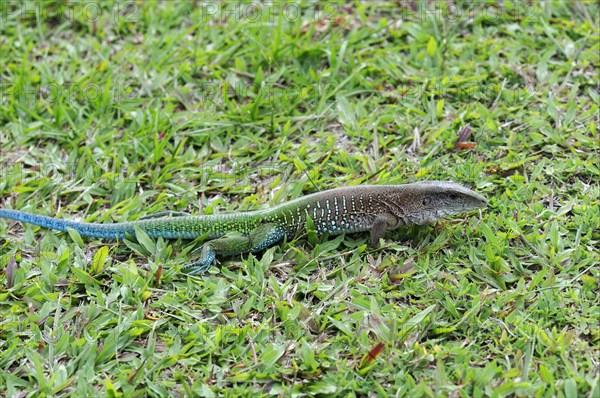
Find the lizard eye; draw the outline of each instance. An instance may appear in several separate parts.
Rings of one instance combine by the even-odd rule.
[[[431,202],[431,198],[429,197],[424,197],[422,201],[422,204],[425,206],[429,205]]]
[[[457,194],[453,193],[450,193],[449,196],[451,200],[456,200],[457,198]]]

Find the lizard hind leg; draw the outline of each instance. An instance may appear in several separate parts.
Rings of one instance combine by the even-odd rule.
[[[265,249],[269,247],[282,240],[285,236],[285,229],[275,224],[271,223],[267,223],[259,226],[252,231],[249,236],[250,242],[250,252],[257,252]]]
[[[180,270],[191,275],[202,273],[208,270],[214,262],[217,257],[238,255],[244,253],[261,251],[283,239],[285,232],[282,228],[274,224],[269,223],[261,225],[253,230],[248,236],[240,235],[235,235],[227,236],[209,241],[202,246],[200,257],[195,261],[182,267]]]
[[[191,275],[203,273],[209,269],[215,261],[218,256],[229,256],[243,253],[249,251],[250,245],[250,241],[248,237],[240,235],[238,236],[231,236],[215,239],[207,242],[202,245],[199,258],[195,261],[182,267],[181,271]]]
[[[216,254],[214,250],[208,244],[203,245],[200,257],[195,261],[191,263],[184,265],[181,269],[181,271],[190,275],[201,274],[208,270],[212,265],[216,258]]]

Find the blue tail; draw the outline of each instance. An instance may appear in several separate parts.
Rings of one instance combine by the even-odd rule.
[[[109,239],[121,239],[126,237],[126,234],[134,235],[134,228],[131,223],[111,224],[86,223],[59,219],[51,217],[27,213],[19,211],[13,210],[0,209],[0,218],[4,218],[35,225],[47,228],[66,232],[68,227],[77,231],[81,236]]]

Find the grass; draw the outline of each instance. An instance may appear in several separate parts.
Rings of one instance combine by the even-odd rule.
[[[333,2],[281,9],[263,4],[254,15],[243,3],[181,2],[82,3],[26,1],[1,5],[0,207],[97,222],[120,222],[167,209],[202,214],[258,208],[320,190],[359,183],[392,184],[432,179],[453,180],[474,188],[490,200],[486,211],[448,220],[432,227],[414,227],[388,235],[383,249],[368,248],[366,235],[300,238],[257,255],[228,259],[202,277],[187,277],[175,271],[192,257],[197,242],[131,240],[119,245],[0,220],[0,394],[4,396],[408,396],[516,396],[599,397],[599,301],[600,181],[598,124],[600,47],[597,2],[472,2],[449,8],[450,2]],[[474,146],[454,144],[468,124]]]

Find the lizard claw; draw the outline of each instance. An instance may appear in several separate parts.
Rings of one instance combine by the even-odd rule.
[[[216,258],[216,254],[214,250],[210,244],[205,244],[202,248],[201,254],[199,259],[189,264],[184,265],[181,269],[181,271],[190,275],[200,274],[206,272],[212,265]]]
[[[204,273],[210,268],[212,264],[210,263],[206,264],[201,261],[197,261],[192,263],[184,265],[181,269],[181,271],[189,275],[203,274]]]

